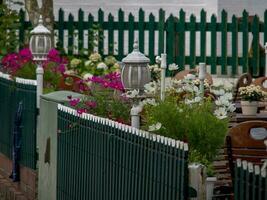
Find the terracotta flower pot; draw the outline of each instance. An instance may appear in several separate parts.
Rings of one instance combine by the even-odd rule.
[[[258,107],[258,103],[260,102],[256,101],[241,101],[242,114],[245,115],[256,115],[257,113]]]

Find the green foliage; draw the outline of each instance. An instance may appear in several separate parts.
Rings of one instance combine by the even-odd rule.
[[[16,51],[19,44],[18,37],[16,34],[16,31],[19,27],[20,26],[19,21],[19,17],[17,12],[13,10],[12,10],[5,4],[1,4],[0,7],[0,57],[1,55],[0,59],[9,52],[13,52]]]
[[[28,62],[24,64],[22,68],[21,66],[21,68],[17,70],[16,75],[18,77],[22,77],[26,79],[36,79],[36,66],[35,64],[31,62]]]
[[[187,142],[189,145],[190,155],[195,157],[191,160],[194,160],[197,156],[198,162],[202,162],[208,167],[216,155],[218,149],[223,145],[225,136],[227,132],[228,125],[228,121],[226,119],[222,120],[218,119],[213,113],[213,104],[209,101],[205,101],[200,104],[192,104],[188,105],[183,103],[177,103],[175,98],[170,96],[164,101],[155,106],[145,106],[144,117],[145,120],[148,125],[144,128],[148,129],[149,125],[160,123],[161,125],[161,129],[154,131],[158,134],[162,135]],[[193,153],[191,152],[196,152],[199,154]]]
[[[49,89],[49,88],[54,90],[58,89],[59,82],[62,76],[62,74],[55,70],[57,69],[58,64],[54,62],[50,62],[45,66],[44,75],[44,86],[46,89],[47,87],[49,92]]]

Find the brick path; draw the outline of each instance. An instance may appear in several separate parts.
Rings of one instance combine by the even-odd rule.
[[[13,183],[12,181],[5,178],[1,175],[0,176],[0,200],[28,200],[18,189],[18,183]]]

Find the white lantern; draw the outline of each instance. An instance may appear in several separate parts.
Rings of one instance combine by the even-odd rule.
[[[129,54],[123,59],[122,60],[123,65],[121,77],[123,85],[126,90],[139,90],[139,91],[141,95],[144,90],[144,85],[150,82],[151,78],[150,71],[148,67],[148,65],[150,62],[149,58],[148,58],[143,54],[139,51],[137,41],[135,41],[133,51]]]
[[[40,16],[38,24],[30,33],[31,35],[30,42],[29,46],[33,56],[33,59],[36,61],[41,61],[46,60],[47,55],[49,51],[52,47],[51,37],[51,33],[43,24],[42,16]]]

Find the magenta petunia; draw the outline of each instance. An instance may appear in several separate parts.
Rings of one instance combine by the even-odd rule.
[[[79,98],[72,98],[69,102],[71,106],[75,107],[76,106],[79,104],[80,100]]]

